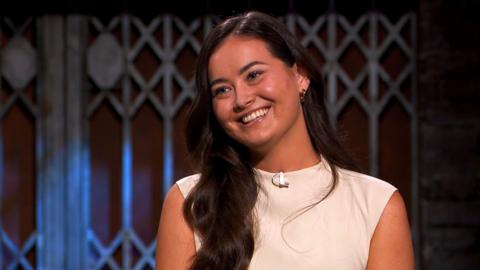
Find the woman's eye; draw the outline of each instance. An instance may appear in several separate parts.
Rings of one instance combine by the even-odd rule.
[[[219,95],[222,95],[228,93],[231,89],[227,87],[219,87],[214,90],[213,97],[215,97]]]
[[[249,73],[248,72],[247,79],[249,80],[253,80],[259,77],[262,73],[261,71],[253,71]]]

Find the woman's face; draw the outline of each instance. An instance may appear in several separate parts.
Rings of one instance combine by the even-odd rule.
[[[210,57],[208,69],[210,89],[212,96],[213,111],[219,124],[229,136],[254,152],[261,152],[269,151],[280,143],[288,145],[295,139],[300,129],[305,129],[304,120],[299,95],[302,90],[308,88],[309,80],[299,72],[296,65],[289,67],[282,61],[271,54],[265,42],[257,38],[241,36],[230,36],[222,42]]]

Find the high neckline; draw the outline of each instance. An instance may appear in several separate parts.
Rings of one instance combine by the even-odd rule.
[[[311,166],[292,171],[284,172],[271,172],[256,168],[254,168],[254,172],[259,183],[266,191],[270,189],[267,193],[277,190],[288,193],[303,187],[320,185],[322,190],[331,184],[331,172],[328,164],[322,157],[319,162]],[[287,186],[281,186],[282,182],[281,178],[283,178],[284,184]]]
[[[284,177],[290,177],[301,176],[319,170],[324,167],[323,166],[323,157],[319,162],[314,165],[297,170],[290,171],[286,172],[281,171],[275,172],[271,172],[256,168],[254,168],[254,171],[261,176],[271,178],[272,176],[281,172],[286,176]]]

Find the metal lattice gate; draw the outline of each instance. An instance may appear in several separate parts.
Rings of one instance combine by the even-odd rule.
[[[105,21],[91,17],[73,16],[48,16],[15,22],[7,18],[0,18],[0,196],[0,268],[5,269],[146,269],[154,267],[154,239],[163,196],[175,180],[190,173],[181,134],[185,112],[193,96],[192,86],[193,62],[200,49],[202,39],[215,22],[212,18],[201,18],[186,22],[174,16],[164,15],[147,22],[128,14]],[[406,198],[410,210],[415,240],[417,229],[417,170],[415,56],[416,32],[415,14],[406,14],[394,23],[379,13],[368,13],[352,23],[338,14],[323,15],[311,23],[299,15],[288,15],[282,18],[292,32],[298,35],[302,43],[323,66],[326,78],[328,104],[332,122],[346,135],[346,144],[368,171],[395,184]]]

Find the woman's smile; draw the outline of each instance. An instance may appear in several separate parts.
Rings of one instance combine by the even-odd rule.
[[[240,118],[241,122],[246,126],[250,126],[257,122],[262,121],[269,111],[270,107],[263,107],[265,108],[256,109],[246,114]]]

